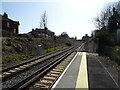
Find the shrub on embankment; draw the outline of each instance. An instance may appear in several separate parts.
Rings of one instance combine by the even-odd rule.
[[[107,46],[104,46],[103,51],[104,49],[103,55],[109,56],[111,59],[112,60],[116,62],[120,65],[120,46],[111,47]]]
[[[10,55],[3,58],[2,63],[3,64],[5,64],[13,61],[17,61],[26,60],[32,58],[36,56],[38,56],[38,55],[35,51],[31,53],[21,54]],[[56,50],[65,48],[67,47],[62,47],[58,46],[60,47],[51,48],[42,50],[42,54],[43,54]]]
[[[108,3],[105,8],[101,11],[100,15],[98,15],[98,16],[94,18],[94,23],[97,29],[93,32],[93,36],[95,37],[95,40],[94,40],[97,46],[97,52],[103,55],[106,55],[110,57],[112,59],[110,60],[115,60],[120,66],[120,51],[119,47],[120,47],[118,35],[118,32],[120,28],[120,1],[115,1],[117,2],[111,2],[110,4]]]
[[[7,63],[13,61],[19,60],[23,60],[31,58],[35,56],[37,56],[36,50],[36,46],[38,45],[42,45],[43,50],[42,53],[45,53],[58,49],[69,46],[74,45],[76,41],[74,40],[59,38],[58,37],[55,41],[53,38],[21,38],[15,37],[13,38],[2,38],[2,63]],[[57,48],[54,48],[55,47]]]

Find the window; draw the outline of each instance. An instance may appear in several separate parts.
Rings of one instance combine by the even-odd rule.
[[[7,27],[9,28],[10,27],[10,23],[8,21],[7,23]]]
[[[14,27],[14,33],[16,33],[16,29]]]

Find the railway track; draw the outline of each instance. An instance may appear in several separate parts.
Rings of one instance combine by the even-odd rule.
[[[46,65],[38,70],[34,73],[23,80],[18,83],[9,89],[12,89],[10,90],[17,89],[19,90],[20,89],[26,89],[26,88],[29,84],[33,82],[39,78],[41,77],[39,76],[42,76],[52,68],[59,63],[60,63],[61,60],[65,59],[68,55],[72,53],[74,51],[70,51],[68,52],[67,52],[63,54],[59,57],[55,59],[51,62],[46,64]]]
[[[12,90],[16,88],[16,86],[18,87],[17,88],[21,86],[21,85],[21,84],[18,83],[22,82],[23,85],[25,82],[28,82],[31,78],[36,76],[36,74],[41,73],[39,72],[43,72],[38,70],[43,70],[43,67],[45,69],[48,65],[49,67],[51,63],[52,64],[58,61],[59,61],[60,58],[64,58],[68,56],[70,53],[71,52],[72,53],[75,49],[76,48],[78,47],[70,47],[70,48],[62,50],[63,51],[59,50],[61,51],[56,51],[53,56],[50,56],[52,57],[45,56],[49,58],[46,59],[46,58],[43,60],[38,62],[38,61],[36,61],[36,59],[37,60],[39,59],[37,59],[36,58],[35,63],[37,64],[34,64],[34,67],[33,65],[31,69],[31,67],[26,65],[27,69],[25,68],[23,68],[22,74],[21,71],[15,72],[16,74],[13,73],[12,77],[8,79],[4,79],[3,77],[3,85],[2,83],[3,89],[6,88],[11,88]],[[22,66],[17,65],[20,67]],[[16,67],[13,68],[16,69]],[[16,85],[20,85],[20,86],[18,86]],[[29,80],[27,81],[25,80]],[[67,56],[64,56],[65,55]]]
[[[33,83],[32,81],[25,84],[18,89],[40,89],[44,88],[47,89],[51,89],[54,84],[60,76],[67,66],[71,60],[72,56],[73,58],[75,54],[75,52],[73,53],[65,59],[64,60],[60,62],[49,70],[48,71],[48,72],[35,79],[34,79]]]
[[[1,76],[3,81],[4,81],[11,77],[12,77],[17,74],[22,72],[40,63],[41,63],[46,59],[48,59],[57,55],[58,55],[68,49],[63,49],[61,50],[57,50],[53,52],[48,53],[38,57],[31,59],[27,61],[25,61],[16,65],[6,68],[2,70],[2,75],[1,73],[0,78]]]
[[[70,49],[70,50],[64,53],[58,57],[53,60],[52,62],[48,63],[43,67],[38,70],[34,73],[23,80],[19,82],[15,85],[10,88],[11,90],[16,89],[20,90],[23,89],[21,90],[30,89],[36,89],[45,88],[50,89],[53,85],[55,82],[59,77],[64,70],[67,65],[68,65],[71,60],[72,59],[66,59],[67,57],[69,58],[71,53],[72,53],[72,55],[73,57],[76,52],[73,51],[75,51],[74,49]]]

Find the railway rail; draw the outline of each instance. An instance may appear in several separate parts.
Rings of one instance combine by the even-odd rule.
[[[74,49],[72,49],[66,52],[60,56],[56,58],[51,62],[47,64],[43,67],[41,68],[33,74],[25,79],[21,81],[9,89],[12,89],[10,90],[15,89],[19,89],[17,90],[26,89],[34,89],[39,88],[37,89],[44,88],[50,89],[53,85],[55,82],[59,77],[63,71],[70,61],[72,59],[66,59],[70,54],[74,52],[75,54]],[[80,49],[79,47],[78,49]]]
[[[25,89],[27,85],[38,79],[39,77],[45,75],[43,74],[49,71],[47,70],[49,70],[59,63],[60,61],[64,59],[74,51],[72,50],[63,54],[59,57],[54,59],[52,62],[48,63],[43,67],[38,70],[34,73],[23,80],[18,83],[9,89],[12,89],[10,90],[17,89],[19,90],[20,89]]]
[[[63,50],[58,50],[45,54],[35,58],[31,59],[27,61],[22,62],[16,65],[6,68],[2,70],[2,74],[0,76],[1,76],[3,81],[7,80],[8,78],[12,77],[17,74],[22,72],[38,64],[43,62],[45,59],[48,59],[57,55],[58,55],[68,49],[61,49]]]
[[[22,73],[20,71],[14,73],[16,73],[16,75],[14,76],[10,78],[12,79],[7,79],[9,80],[5,79],[3,81],[3,89],[6,88],[15,89],[20,87],[22,85],[19,83],[23,82],[21,83],[23,84],[27,82],[34,77],[38,75],[36,74],[43,72],[45,68],[46,70],[47,67],[51,67],[51,65],[58,62],[59,60],[59,62],[65,58],[73,52],[77,47],[78,46],[74,47],[71,47],[67,49],[65,49],[61,51],[61,50],[54,52],[54,55],[50,57],[47,58],[47,59],[37,62],[39,61],[35,61],[41,58],[40,57],[35,59],[34,61],[37,63],[33,65],[35,66],[32,66],[32,69],[34,70],[31,70],[30,66],[26,67],[28,68],[24,70],[23,68],[24,74],[22,71]],[[20,75],[19,76],[19,72],[21,73]],[[13,67],[16,68],[16,67],[17,66]],[[46,54],[45,56],[47,57]],[[18,66],[20,67],[19,64]],[[12,83],[14,84],[11,84]]]

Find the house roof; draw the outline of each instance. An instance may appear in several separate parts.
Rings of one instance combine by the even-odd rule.
[[[0,20],[11,21],[19,25],[20,25],[19,21],[15,21],[11,19],[8,18],[8,15],[7,17],[3,15],[0,14]],[[1,19],[1,17],[2,17],[2,18]]]
[[[36,28],[37,29],[30,31],[33,32],[39,32],[41,33],[44,32],[42,33],[46,32],[55,33],[49,30],[40,29]]]

